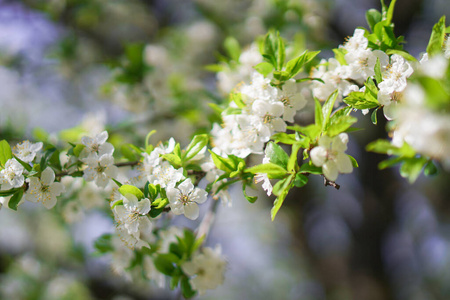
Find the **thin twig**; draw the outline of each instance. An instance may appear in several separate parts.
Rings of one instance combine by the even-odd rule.
[[[324,185],[327,186],[331,186],[338,190],[340,189],[340,185],[333,181],[328,180],[324,175]]]

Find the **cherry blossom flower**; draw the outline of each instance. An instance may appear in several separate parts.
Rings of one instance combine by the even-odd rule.
[[[13,153],[21,160],[27,163],[32,162],[35,157],[37,153],[37,152],[41,150],[43,146],[43,143],[41,142],[36,143],[32,143],[27,140],[16,145],[13,149]]]
[[[108,131],[104,131],[96,135],[94,138],[85,136],[81,138],[81,143],[86,146],[81,152],[79,158],[84,162],[88,164],[93,160],[95,161],[97,159],[94,155],[102,156],[103,154],[107,154],[112,155],[114,151],[113,145],[105,141],[108,139]]]
[[[148,214],[151,208],[150,200],[146,198],[138,200],[136,196],[132,194],[128,194],[123,197],[123,205],[116,205],[114,208],[115,218],[118,224],[122,226],[127,230],[130,235],[136,236],[138,233],[140,224],[143,223],[147,227],[151,227],[150,221],[146,215]]]
[[[155,185],[159,184],[163,188],[173,187],[180,181],[185,178],[183,174],[183,168],[175,169],[169,162],[165,161],[160,165],[156,166],[153,170],[152,174],[147,177],[150,183]]]
[[[179,185],[178,188],[168,187],[166,190],[166,192],[172,212],[177,215],[184,214],[188,219],[194,220],[198,218],[199,214],[199,209],[197,203],[199,204],[204,203],[207,199],[207,192],[199,187],[194,188],[190,178],[188,178]]]
[[[326,178],[331,181],[335,181],[337,178],[339,173],[352,173],[353,167],[350,158],[344,153],[347,148],[348,136],[346,133],[342,133],[337,136],[332,138],[325,135],[320,138],[318,143],[319,145],[313,148],[310,153],[311,159],[314,165],[321,167]]]
[[[286,81],[282,88],[283,89],[278,92],[279,96],[277,100],[284,104],[283,120],[290,122],[294,122],[294,117],[298,110],[302,109],[306,105],[306,101],[298,90],[297,82],[293,79],[289,79],[291,80]]]
[[[209,289],[215,289],[224,282],[224,274],[226,267],[226,262],[222,256],[220,247],[218,246],[214,249],[207,247],[203,248],[201,253],[194,256],[191,261],[184,263],[181,267],[183,271],[189,276],[191,276],[190,282],[193,288],[202,294]]]
[[[105,188],[109,182],[110,179],[116,177],[118,173],[118,168],[114,164],[114,157],[110,154],[104,154],[99,157],[95,154],[93,155],[89,165],[84,171],[83,178],[87,181],[95,181],[96,185],[100,187]]]
[[[25,180],[23,174],[24,168],[16,159],[12,158],[5,163],[5,168],[0,171],[0,181],[3,190],[7,190],[13,188],[17,188],[22,186]]]
[[[48,209],[54,207],[57,201],[56,197],[60,195],[64,190],[64,186],[60,183],[55,181],[55,173],[51,168],[47,167],[41,174],[41,178],[33,177],[28,178],[29,187],[25,195],[25,199],[31,202],[40,202]]]

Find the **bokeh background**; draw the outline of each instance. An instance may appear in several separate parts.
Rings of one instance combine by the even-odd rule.
[[[225,54],[223,43],[226,36],[234,36],[244,48],[272,28],[279,30],[282,36],[312,50],[322,49],[320,56],[326,58],[359,26],[366,26],[365,10],[380,7],[379,1],[345,0],[113,0],[0,0],[0,138],[15,143],[25,139],[44,138],[50,141],[78,139],[81,135],[107,129],[115,146],[128,141],[139,145],[150,130],[157,129],[154,141],[173,138],[185,145],[193,133],[208,130],[212,119],[207,103],[221,103],[226,97],[218,90],[215,75],[204,67],[215,63]],[[357,126],[367,130],[352,133],[348,152],[358,160],[360,167],[351,174],[339,176],[340,191],[326,186],[318,179],[291,193],[274,222],[270,221],[271,200],[262,195],[255,204],[249,204],[241,195],[240,187],[232,188],[232,207],[221,206],[208,241],[211,246],[220,243],[228,261],[225,284],[216,290],[207,292],[201,299],[300,299],[304,300],[347,299],[377,300],[392,299],[450,299],[450,207],[449,174],[442,170],[433,178],[420,177],[413,186],[399,176],[396,169],[379,171],[376,166],[385,157],[363,151],[366,144],[376,139],[385,137],[384,122],[372,126],[368,116],[361,115]],[[93,241],[103,233],[113,232],[114,225],[104,196],[92,186],[77,181],[64,182],[74,188],[51,212],[27,203],[14,212],[5,207],[0,212],[0,299],[22,300],[55,299],[177,299],[179,294],[146,281],[132,280],[117,268],[121,257],[94,255]],[[406,36],[405,49],[417,57],[425,50],[433,24],[444,14],[450,15],[449,0],[398,0],[394,16],[396,34]]]

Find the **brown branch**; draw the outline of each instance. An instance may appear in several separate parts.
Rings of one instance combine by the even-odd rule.
[[[340,185],[333,181],[328,180],[324,175],[324,185],[327,186],[331,186],[338,190],[340,189]]]
[[[130,166],[134,166],[138,165],[140,161],[132,161],[130,162],[123,162],[114,164],[115,166],[120,167]],[[74,173],[70,173],[67,171],[63,171],[54,175],[56,176],[54,177],[61,177],[73,174]],[[80,171],[78,170],[74,172],[76,172]]]

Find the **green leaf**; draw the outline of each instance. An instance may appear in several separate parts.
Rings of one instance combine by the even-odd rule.
[[[118,189],[121,194],[126,197],[129,194],[135,195],[137,198],[139,200],[144,198],[144,195],[142,191],[138,188],[134,186],[130,185],[123,185]]]
[[[347,65],[347,63],[345,59],[345,55],[347,52],[348,51],[343,48],[334,48],[333,51],[335,55],[335,59],[342,65]]]
[[[270,162],[276,164],[280,166],[284,169],[286,168],[288,163],[289,157],[285,151],[278,145],[272,142],[269,142],[266,147],[265,151],[265,155],[270,159]]]
[[[262,56],[270,63],[276,68],[277,68],[277,63],[278,43],[277,38],[276,38],[274,33],[273,32],[269,32],[266,36],[264,42],[264,47]]]
[[[224,47],[228,54],[230,58],[236,62],[239,62],[239,58],[241,53],[241,49],[239,43],[234,37],[230,36],[226,38],[224,42]]]
[[[387,21],[387,25],[391,24],[392,22],[393,15],[395,4],[397,0],[392,0],[390,3],[389,8],[388,8],[385,20]]]
[[[134,161],[138,159],[138,157],[135,153],[133,148],[130,146],[133,144],[123,144],[121,147],[121,152],[124,157],[128,160],[130,161]]]
[[[21,188],[17,190],[10,199],[8,203],[8,207],[11,209],[16,211],[19,203],[22,198],[24,192],[25,191]]]
[[[320,128],[322,128],[323,122],[323,116],[322,109],[320,101],[316,98],[314,98],[315,102],[315,125],[316,125]]]
[[[79,156],[81,152],[85,147],[85,145],[81,144],[77,144],[73,149],[73,153],[76,157],[80,157]]]
[[[322,128],[323,130],[328,124],[328,122],[336,100],[338,95],[338,90],[335,90],[328,98],[325,102],[322,108],[323,119]]]
[[[16,156],[14,154],[14,159],[17,161],[29,172],[32,170],[32,166],[31,166],[27,163],[23,161]]]
[[[257,65],[253,67],[254,69],[265,77],[270,74],[273,70],[274,69],[273,65],[267,62],[262,62]]]
[[[7,161],[13,157],[10,145],[9,144],[6,140],[2,140],[1,142],[0,140],[0,165],[4,168],[6,164]]]
[[[120,188],[123,184],[116,180],[117,179],[111,178],[119,187]]]
[[[333,137],[341,133],[346,131],[352,125],[357,122],[357,118],[350,116],[346,115],[342,115],[336,118],[331,118],[328,126],[326,130],[326,134],[330,137]]]
[[[371,116],[371,120],[374,125],[377,125],[377,112],[379,109],[380,108],[376,108],[372,113]]]
[[[178,169],[179,168],[182,166],[182,162],[181,157],[175,154],[169,153],[170,154],[165,154],[161,156],[168,161],[173,167]]]
[[[145,190],[146,192],[147,190],[148,198],[150,198],[152,200],[156,199],[156,198],[158,194],[158,188],[154,185],[147,182],[145,186],[145,189],[144,194],[146,194]]]
[[[421,157],[419,158],[411,158],[405,159],[401,167],[400,168],[400,175],[408,179],[410,183],[416,182],[415,181],[420,174],[423,167],[424,167],[428,160],[425,158]]]
[[[347,155],[350,159],[352,163],[353,168],[358,168],[359,166],[356,160],[353,156],[349,155]]]
[[[239,108],[241,109],[246,107],[246,105],[243,100],[242,98],[242,94],[240,93],[230,93],[230,101],[234,102],[238,107]]]
[[[397,54],[401,56],[407,60],[417,62],[418,60],[413,56],[407,52],[402,50],[394,49],[388,49],[386,52],[386,54],[390,55]],[[377,81],[378,83],[378,80]]]
[[[164,274],[168,276],[172,276],[172,275],[176,269],[173,263],[179,261],[179,258],[175,255],[171,253],[167,253],[165,254],[160,254],[156,256],[154,260],[154,264],[157,270]]]
[[[271,139],[276,143],[281,143],[291,145],[298,142],[294,134],[288,134],[284,132],[278,132],[271,136]]]
[[[307,173],[314,174],[318,175],[323,174],[322,168],[320,167],[318,167],[308,163],[301,164],[299,172],[302,173]]]
[[[193,289],[190,284],[189,279],[187,276],[182,276],[181,279],[181,290],[183,297],[187,299],[191,298],[195,296],[197,292],[194,290]]]
[[[305,51],[299,56],[288,61],[286,65],[286,71],[288,74],[288,78],[292,78],[296,76],[301,70],[303,66],[313,59],[316,56],[321,52],[319,51],[311,52]]]
[[[298,170],[298,151],[299,151],[301,147],[300,143],[297,143],[292,146],[292,148],[291,153],[289,158],[287,166],[287,170],[290,172],[292,172],[296,171],[297,168]]]
[[[300,173],[297,173],[295,177],[294,184],[296,187],[300,188],[307,184],[308,182],[308,177]]]
[[[308,137],[312,140],[314,140],[320,135],[321,131],[321,126],[320,126],[316,124],[311,124],[305,127],[296,124],[293,126],[287,126],[287,129],[293,130],[299,132],[304,135]]]
[[[273,221],[282,205],[286,197],[293,185],[294,177],[295,179],[295,174],[291,174],[291,175],[280,182],[283,182],[280,188],[280,192],[279,196],[275,199],[274,204],[271,210],[271,217],[272,221]]]
[[[426,50],[429,55],[432,56],[442,53],[442,46],[444,42],[445,38],[445,30],[446,32],[445,22],[446,18],[444,14],[440,19],[433,27],[429,42]]]
[[[254,174],[260,173],[264,173],[267,174],[270,179],[280,178],[284,178],[287,173],[286,169],[276,164],[272,163],[268,163],[264,164],[260,164],[246,169],[245,172],[248,172]]]
[[[103,254],[105,253],[114,251],[114,247],[112,245],[112,234],[102,234],[94,243],[94,247],[96,250],[97,254]]]
[[[418,79],[427,94],[426,101],[426,105],[431,108],[435,110],[448,110],[450,107],[450,103],[449,99],[450,95],[447,92],[447,90],[440,81],[434,78],[428,77],[422,77]]]
[[[372,32],[373,32],[375,24],[376,24],[381,21],[382,17],[380,12],[378,10],[374,9],[369,9],[366,13],[366,19],[369,26]]]
[[[406,143],[403,143],[402,147],[397,147],[391,144],[388,140],[379,139],[377,140],[372,142],[367,145],[366,148],[367,151],[385,154],[392,155],[402,156],[408,158],[413,158],[416,154],[414,149]]]
[[[211,154],[213,161],[217,168],[226,172],[229,173],[237,171],[240,172],[245,165],[245,161],[242,159],[233,155],[228,155],[228,158],[225,158],[218,155],[210,150],[208,150]]]
[[[381,64],[379,59],[378,57],[374,68],[375,75],[375,79],[378,84],[382,82],[382,77]]]
[[[405,159],[402,157],[392,157],[386,160],[382,161],[378,164],[378,168],[381,170],[382,170],[400,163]]]
[[[436,175],[438,171],[436,166],[433,162],[432,160],[429,160],[425,166],[424,170],[424,174],[427,176],[429,176]]]
[[[246,192],[246,186],[247,186],[246,184],[242,184],[242,188],[243,194],[247,201],[251,203],[255,203],[257,199],[257,196],[248,196]]]
[[[278,49],[276,59],[277,57],[277,70],[282,70],[283,66],[284,66],[285,56],[285,45],[283,40],[280,36],[278,31],[277,33],[277,43]]]
[[[182,157],[183,162],[184,161],[188,161],[195,157],[208,143],[210,137],[206,134],[201,134],[199,135],[195,135],[190,143],[187,148],[186,151]]]

